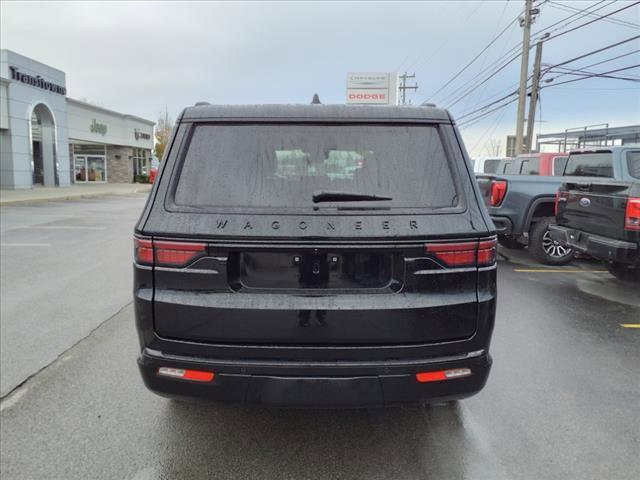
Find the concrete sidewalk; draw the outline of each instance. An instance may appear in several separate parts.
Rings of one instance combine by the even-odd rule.
[[[93,197],[112,195],[128,195],[138,193],[148,193],[152,186],[147,184],[104,183],[106,184],[77,184],[67,187],[45,188],[47,187],[36,187],[31,189],[15,190],[0,190],[0,206],[48,201],[65,200],[80,198]]]

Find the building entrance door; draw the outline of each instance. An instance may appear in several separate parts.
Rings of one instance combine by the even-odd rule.
[[[74,170],[75,182],[94,182],[98,183],[107,181],[106,157],[101,155],[74,155]]]
[[[59,184],[55,140],[55,125],[54,118],[48,107],[43,104],[37,104],[32,111],[30,126],[30,131],[32,143],[32,162],[33,184],[41,184],[47,187],[57,186]]]

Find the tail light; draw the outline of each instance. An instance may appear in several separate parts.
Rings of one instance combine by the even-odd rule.
[[[640,231],[640,198],[629,198],[627,202],[626,210],[625,215],[625,230],[636,231]]]
[[[151,239],[146,239],[134,237],[134,258],[136,263],[146,265],[153,265],[153,243]]]
[[[206,244],[197,242],[165,241],[134,237],[134,255],[136,263],[144,265],[151,265],[177,268],[186,266],[191,263],[196,259],[206,254]]]
[[[556,192],[554,215],[557,216],[559,209],[559,203],[562,202],[566,202],[568,197],[568,192],[562,191],[558,189]]]
[[[478,241],[425,244],[426,253],[431,254],[443,263],[448,267],[480,267],[491,266],[495,264],[496,254],[496,239]]]
[[[507,181],[503,180],[493,180],[491,183],[491,206],[495,207],[499,206],[502,202],[506,194],[507,186]]]

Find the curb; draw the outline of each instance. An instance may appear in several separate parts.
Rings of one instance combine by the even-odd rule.
[[[33,198],[10,199],[0,200],[0,206],[7,206],[21,204],[29,204],[56,201],[67,201],[86,198],[92,198],[108,196],[120,196],[144,193],[150,193],[151,189],[136,189],[129,191],[119,191],[87,192],[75,194],[71,194],[56,196]]]

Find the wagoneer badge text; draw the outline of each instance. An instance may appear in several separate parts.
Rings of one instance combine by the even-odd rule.
[[[364,222],[360,220],[355,220],[347,223],[352,230],[364,230]],[[303,231],[308,229],[311,225],[310,221],[301,220],[296,222],[296,226],[298,229]],[[222,218],[216,221],[216,228],[220,230],[225,229],[229,224],[229,219]],[[249,220],[242,220],[243,230],[253,230],[254,226],[259,222],[253,222]],[[406,220],[402,226],[405,226],[412,230],[418,229],[418,224],[417,220]],[[390,220],[382,220],[378,223],[383,230],[390,230],[393,226]],[[329,232],[336,230],[336,222],[324,221],[324,229]],[[270,228],[273,230],[279,230],[282,226],[284,221],[276,220],[270,222]]]

